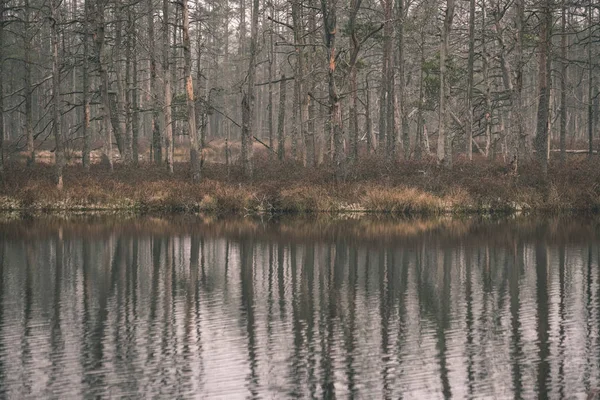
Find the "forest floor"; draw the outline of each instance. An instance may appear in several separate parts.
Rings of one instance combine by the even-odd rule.
[[[332,168],[325,165],[309,169],[294,163],[283,163],[265,158],[255,160],[252,180],[245,179],[235,165],[229,168],[221,164],[205,164],[202,183],[191,183],[188,163],[175,163],[175,174],[170,174],[162,167],[146,164],[135,167],[116,164],[112,172],[96,164],[88,172],[80,166],[69,166],[65,169],[63,190],[58,190],[54,184],[54,168],[50,165],[41,163],[31,168],[16,162],[7,166],[0,188],[0,209],[7,211],[37,212],[117,210],[137,212],[200,212],[256,214],[260,213],[351,212],[373,212],[415,215],[456,213],[573,212],[600,212],[600,159],[588,160],[586,156],[572,156],[565,165],[552,161],[546,179],[535,162],[521,164],[516,175],[504,163],[479,160],[471,162],[458,160],[452,169],[441,168],[434,161],[389,163],[375,157],[362,158],[358,165],[349,165],[343,178],[336,180]]]

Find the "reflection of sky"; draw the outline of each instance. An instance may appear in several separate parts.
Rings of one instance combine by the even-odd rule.
[[[417,243],[380,246],[306,242],[301,244],[257,238],[232,240],[187,235],[158,237],[114,235],[103,239],[7,240],[0,244],[4,250],[0,307],[0,392],[10,398],[109,396],[217,398],[324,397],[332,388],[338,397],[443,398],[445,392],[455,398],[535,398],[540,377],[545,380],[551,397],[581,395],[600,380],[600,300],[597,246],[592,246],[592,265],[588,270],[588,248],[584,245],[565,246],[564,288],[561,284],[558,245],[524,242],[508,247],[446,245],[424,238]],[[548,322],[548,374],[540,375],[540,309]],[[536,252],[547,252],[546,291],[539,291]],[[191,249],[198,250],[197,265],[191,265]],[[537,300],[546,293],[549,304],[541,307]]]

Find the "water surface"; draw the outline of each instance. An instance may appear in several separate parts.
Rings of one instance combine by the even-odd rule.
[[[505,220],[428,220],[289,218],[275,220],[203,218],[199,217],[129,218],[109,217],[16,219],[0,221],[0,398],[409,398],[585,398],[586,392],[600,385],[600,224],[594,218],[516,218]]]

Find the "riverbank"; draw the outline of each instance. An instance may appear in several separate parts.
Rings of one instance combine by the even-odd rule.
[[[252,180],[245,179],[237,169],[218,164],[205,166],[203,182],[193,185],[186,164],[177,164],[172,175],[162,168],[151,165],[142,165],[137,168],[117,164],[113,172],[96,165],[86,172],[79,166],[69,166],[65,169],[63,190],[58,190],[53,183],[53,167],[48,165],[38,165],[32,168],[19,165],[8,166],[0,193],[0,210],[29,212],[122,210],[139,213],[152,212],[196,212],[253,214],[268,213],[366,212],[419,215],[507,213],[524,212],[596,212],[600,210],[600,171],[595,160],[572,160],[565,166],[552,164],[545,180],[536,164],[521,165],[517,175],[501,163],[458,161],[452,170],[443,169],[432,162],[389,163],[373,158],[350,168],[342,180],[336,181],[332,169],[327,167],[305,168],[299,165],[257,160]]]

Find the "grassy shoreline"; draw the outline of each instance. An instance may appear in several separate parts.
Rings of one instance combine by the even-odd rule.
[[[500,163],[458,161],[451,171],[428,162],[390,163],[374,158],[352,167],[342,181],[336,181],[330,167],[305,168],[300,165],[264,160],[255,161],[253,180],[244,179],[236,168],[216,164],[205,166],[203,182],[192,185],[187,164],[177,164],[173,175],[156,166],[144,165],[137,168],[119,165],[111,172],[96,165],[88,172],[77,166],[70,166],[65,169],[64,190],[58,190],[53,183],[53,170],[51,165],[38,165],[32,168],[19,165],[8,166],[0,192],[0,211],[39,212],[77,212],[120,211],[138,213],[162,212],[259,214],[264,213],[386,213],[404,215],[475,214],[537,212],[598,212],[600,208],[600,172],[595,162],[583,159],[570,161],[567,166],[553,165],[545,179],[535,164],[522,165],[518,174],[512,174]]]

